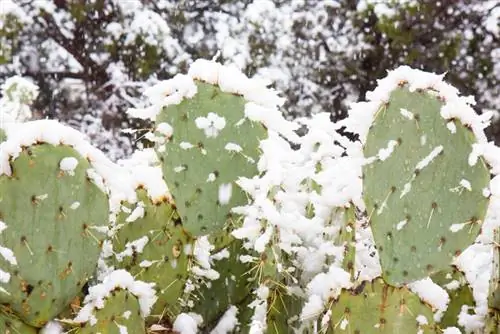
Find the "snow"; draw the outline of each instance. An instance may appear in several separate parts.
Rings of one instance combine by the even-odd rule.
[[[232,192],[232,184],[230,183],[226,183],[228,184],[221,184],[219,187],[218,196],[219,202],[221,205],[225,205],[228,204],[231,198]]]
[[[423,169],[433,161],[443,150],[443,146],[439,145],[440,146],[435,147],[425,158],[418,162],[415,169],[421,171]]]
[[[348,118],[340,122],[349,131],[358,134],[361,142],[365,143],[370,125],[371,125],[376,114],[389,100],[391,92],[398,88],[401,83],[406,83],[410,91],[415,91],[419,89],[427,90],[430,86],[445,102],[440,111],[441,116],[446,120],[456,119],[460,120],[462,124],[470,126],[475,136],[478,143],[486,143],[487,141],[483,129],[487,126],[489,119],[478,115],[470,106],[475,104],[474,98],[460,96],[457,89],[443,81],[444,75],[440,75],[423,71],[406,66],[401,66],[396,69],[389,71],[386,77],[377,81],[377,86],[375,90],[366,94],[367,101],[355,103],[351,105]]]
[[[19,76],[12,76],[14,77],[7,78],[1,87],[1,92],[2,98],[0,98],[0,128],[3,128],[5,123],[16,122],[22,122],[32,118],[32,113],[29,105],[37,98],[40,88],[29,80]],[[9,6],[10,0],[7,0],[7,10]],[[0,8],[0,15],[2,11],[2,8]],[[1,7],[3,7],[4,3],[3,2]]]
[[[55,321],[50,321],[41,329],[40,334],[64,334],[64,329],[62,325],[59,322]]]
[[[221,117],[215,113],[209,111],[207,117],[199,117],[195,119],[195,123],[197,128],[204,130],[205,135],[209,138],[213,138],[217,137],[219,132],[226,126],[226,122],[224,117]]]
[[[381,148],[378,153],[377,156],[379,159],[379,160],[384,161],[388,158],[389,158],[392,153],[394,149],[398,144],[398,142],[394,140],[390,140],[387,145],[387,148]]]
[[[239,323],[237,317],[238,310],[236,306],[230,305],[224,314],[220,319],[214,329],[209,334],[222,334],[233,333],[235,328]]]
[[[440,320],[447,308],[450,301],[450,298],[447,292],[441,287],[433,282],[430,278],[427,278],[408,284],[409,289],[413,292],[417,294],[422,300],[428,303],[437,311],[434,315],[434,320],[439,321]]]
[[[173,324],[173,328],[172,329],[180,334],[198,334],[198,326],[203,323],[202,317],[198,315],[193,313],[180,313],[176,318]]]
[[[78,164],[78,160],[76,158],[72,157],[66,157],[61,160],[59,165],[61,170],[69,174],[70,175],[74,175],[74,171],[76,168]]]

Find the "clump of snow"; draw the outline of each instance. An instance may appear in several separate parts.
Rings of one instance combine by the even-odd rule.
[[[127,290],[138,298],[142,317],[148,316],[152,307],[157,299],[154,288],[155,283],[147,283],[134,280],[131,274],[124,270],[115,270],[105,277],[103,282],[89,288],[88,294],[84,300],[84,305],[80,310],[74,320],[74,322],[81,323],[88,322],[93,326],[97,321],[93,312],[96,309],[101,309],[106,305],[106,300],[116,288]]]
[[[215,113],[209,111],[207,117],[199,117],[195,119],[195,124],[198,129],[202,129],[208,138],[214,137],[213,138],[217,137],[219,132],[226,126],[226,122],[224,117],[221,117]]]
[[[7,79],[1,87],[0,110],[0,128],[3,128],[5,123],[16,122],[24,122],[32,117],[32,113],[29,105],[37,98],[39,91],[39,87],[27,79],[19,76],[15,76]]]
[[[222,184],[219,186],[218,197],[219,202],[221,205],[225,205],[228,204],[231,198],[232,194],[232,183],[228,183],[226,184]]]
[[[209,334],[222,334],[233,333],[235,328],[239,323],[237,318],[238,308],[231,304],[224,314],[220,319],[214,329]]]
[[[203,319],[200,315],[193,313],[180,313],[176,318],[173,324],[173,328],[172,329],[176,332],[180,334],[198,334],[198,327],[203,323]]]
[[[41,329],[40,334],[62,334],[64,333],[64,329],[62,325],[59,322],[55,321],[50,321]]]
[[[59,166],[61,170],[69,174],[70,175],[74,175],[74,171],[76,168],[78,164],[78,160],[74,157],[64,157],[60,162]]]
[[[429,277],[425,279],[421,280],[410,283],[408,286],[412,292],[416,293],[422,300],[428,303],[437,311],[434,316],[435,321],[439,321],[440,320],[447,308],[450,300],[448,293],[441,287],[433,282]]]

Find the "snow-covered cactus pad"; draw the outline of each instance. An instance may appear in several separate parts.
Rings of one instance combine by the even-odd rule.
[[[156,300],[155,293],[153,289],[154,283],[148,283],[134,280],[132,276],[124,270],[118,270],[112,272],[104,278],[103,282],[94,286],[89,289],[89,293],[84,300],[85,304],[72,323],[80,323],[81,329],[77,329],[76,333],[83,334],[92,334],[96,333],[107,334],[139,334],[146,333],[144,318],[149,314],[152,306]]]
[[[399,285],[426,277],[449,266],[454,256],[458,255],[474,241],[479,232],[487,210],[488,199],[483,192],[489,185],[490,173],[484,161],[473,156],[473,147],[479,140],[476,135],[482,136],[482,123],[474,123],[476,115],[463,98],[457,97],[454,89],[440,81],[441,77],[403,67],[389,74],[387,78],[379,82],[379,86],[371,96],[385,94],[374,112],[364,146],[364,153],[368,161],[364,168],[363,193],[369,219],[381,261],[384,279],[390,284]]]
[[[38,327],[42,326],[60,312],[78,294],[95,270],[101,249],[101,242],[104,236],[98,229],[108,224],[108,197],[95,183],[92,163],[88,161],[94,159],[92,148],[79,136],[78,132],[54,122],[38,121],[22,124],[15,124],[7,129],[7,140],[0,144],[0,231],[1,259],[0,302],[5,304],[28,324]]]
[[[216,277],[207,278],[202,276],[192,277],[192,285],[198,285],[190,294],[189,299],[192,303],[188,303],[187,308],[191,311],[201,315],[203,318],[205,328],[213,328],[221,316],[232,306],[240,306],[250,294],[250,283],[248,280],[251,276],[252,265],[248,263],[244,263],[240,261],[240,257],[243,253],[242,244],[239,240],[235,240],[227,247],[210,256],[211,268],[216,273]]]
[[[158,322],[165,318],[174,318],[180,311],[178,299],[182,294],[188,275],[188,266],[194,240],[182,228],[179,217],[173,205],[165,198],[162,202],[153,203],[144,189],[138,189],[137,194],[137,203],[133,205],[122,204],[125,206],[130,206],[129,210],[123,211],[117,217],[118,232],[112,237],[114,255],[112,263],[115,268],[124,268],[137,279],[148,282],[154,282],[158,298],[153,308],[150,316],[152,322]]]
[[[398,288],[387,285],[381,279],[377,279],[372,282],[367,282],[354,291],[343,290],[337,300],[332,301],[330,309],[323,315],[321,327],[325,333],[417,333],[433,333],[434,323],[432,311],[429,306],[421,302],[420,298],[404,287]]]
[[[165,87],[166,93],[178,100],[165,107],[156,117],[157,135],[166,143],[159,145],[157,150],[163,165],[164,177],[175,201],[185,229],[196,236],[209,234],[217,249],[225,246],[230,239],[227,236],[236,220],[231,211],[233,207],[246,204],[248,196],[234,183],[241,177],[251,177],[258,174],[257,163],[260,154],[259,147],[260,141],[268,136],[266,127],[270,121],[283,120],[276,107],[283,102],[276,94],[260,82],[249,79],[236,68],[224,66],[211,61],[197,61],[191,66],[188,75],[175,77]]]

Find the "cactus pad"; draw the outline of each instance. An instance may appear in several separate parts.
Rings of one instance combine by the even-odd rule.
[[[117,219],[117,224],[124,224],[113,238],[113,248],[116,255],[113,265],[117,268],[124,268],[138,280],[156,283],[155,287],[158,299],[153,307],[150,317],[154,322],[158,322],[163,317],[174,318],[180,312],[178,299],[182,294],[188,274],[188,265],[191,254],[187,253],[194,241],[183,229],[178,214],[171,203],[165,202],[153,204],[148,197],[144,189],[138,189],[138,201],[143,207],[144,213],[143,217],[136,220],[127,222],[129,215],[122,212]],[[147,242],[141,251],[137,250],[132,242],[147,236]],[[125,255],[119,255],[124,254],[129,249],[131,254]]]
[[[488,169],[481,158],[473,167],[469,165],[468,160],[475,138],[472,132],[456,119],[447,121],[441,117],[440,112],[443,103],[435,91],[427,90],[411,92],[405,87],[400,87],[392,91],[388,103],[380,106],[369,132],[364,149],[365,157],[376,157],[375,161],[364,167],[364,198],[375,241],[379,252],[384,278],[389,284],[398,285],[424,278],[449,266],[453,257],[458,255],[475,240],[485,217],[488,201],[481,191],[488,186],[490,178]]]
[[[250,293],[250,285],[248,281],[248,273],[251,269],[251,265],[243,263],[239,260],[242,248],[242,244],[240,240],[235,240],[226,248],[229,253],[228,257],[215,261],[212,268],[220,274],[219,278],[215,280],[207,282],[208,285],[204,285],[194,294],[197,298],[195,305],[192,311],[202,316],[208,327],[226,311],[230,305],[239,305]]]
[[[79,334],[92,334],[96,333],[107,334],[137,334],[146,333],[145,323],[140,313],[140,307],[139,302],[136,296],[126,290],[118,289],[105,299],[104,307],[99,309],[95,309],[92,316],[95,317],[95,323],[88,322],[80,329],[75,332]]]
[[[475,306],[475,302],[472,290],[467,282],[464,274],[455,268],[451,268],[451,269],[439,272],[431,276],[432,281],[445,289],[450,297],[450,301],[446,310],[439,322],[440,328],[455,327],[465,330],[458,324],[458,317],[461,311],[462,305],[467,305],[471,307]]]
[[[108,221],[108,198],[87,176],[87,171],[90,167],[88,161],[81,157],[72,147],[41,144],[25,148],[15,160],[11,161],[12,176],[0,175],[0,219],[5,225],[0,237],[0,245],[12,251],[11,257],[5,251],[0,259],[1,270],[10,273],[10,278],[1,281],[0,302],[9,306],[25,322],[36,327],[41,327],[65,308],[78,293],[94,272],[101,249],[101,240],[103,236],[94,227],[104,227]],[[72,172],[60,170],[60,162],[67,157],[73,157],[78,163]]]
[[[227,235],[233,223],[230,210],[234,207],[246,204],[247,198],[245,194],[235,183],[239,176],[251,177],[257,174],[257,163],[259,156],[259,142],[267,133],[263,125],[246,119],[244,114],[245,102],[243,97],[233,94],[222,92],[220,87],[197,81],[198,93],[191,99],[185,99],[180,104],[168,106],[157,116],[156,125],[166,123],[172,127],[173,131],[165,146],[165,151],[157,150],[162,163],[165,180],[174,198],[185,229],[196,236],[211,234],[214,238],[210,241],[219,249],[227,245],[228,239],[221,242],[218,237]]]
[[[0,312],[0,333],[7,334],[36,334],[39,330],[24,323],[19,319],[13,315]]]
[[[490,293],[488,303],[490,308],[493,308],[500,312],[500,227],[494,231],[494,234],[493,263],[492,274],[490,281]]]
[[[418,328],[422,329],[424,333],[433,333],[433,314],[431,308],[421,302],[420,298],[405,288],[396,288],[388,285],[379,279],[362,285],[354,291],[343,290],[337,300],[333,301],[330,309],[331,313],[327,333],[416,333]],[[418,316],[425,317],[428,324],[424,325],[422,320],[416,320]]]

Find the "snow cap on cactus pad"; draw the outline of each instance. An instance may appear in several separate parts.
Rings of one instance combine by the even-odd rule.
[[[146,282],[154,282],[157,298],[150,315],[152,322],[159,322],[163,316],[172,318],[179,313],[178,299],[182,294],[188,274],[189,260],[191,256],[194,239],[183,230],[178,214],[172,204],[168,202],[152,203],[145,189],[137,189],[137,201],[134,205],[123,202],[122,209],[117,218],[115,227],[116,231],[112,238],[114,256],[107,262],[118,269],[125,269],[137,279]]]
[[[95,182],[95,174],[90,174],[94,166],[80,152],[92,153],[94,149],[86,142],[73,141],[74,146],[60,144],[76,138],[63,136],[72,132],[63,126],[52,127],[62,131],[53,135],[54,142],[43,143],[43,130],[37,131],[39,126],[59,124],[57,123],[31,122],[9,126],[7,141],[0,144],[2,163],[7,163],[9,174],[0,174],[0,211],[2,222],[2,231],[0,241],[3,256],[0,260],[2,275],[0,302],[7,304],[27,323],[38,327],[42,326],[60,312],[78,293],[94,272],[99,256],[104,235],[100,231],[107,228],[108,216],[108,198]]]
[[[258,173],[257,164],[260,155],[259,141],[267,137],[267,129],[278,131],[291,140],[298,138],[294,131],[296,126],[285,120],[277,108],[282,102],[275,92],[268,89],[259,82],[249,79],[234,67],[226,67],[214,62],[199,60],[192,65],[189,74],[197,88],[196,94],[176,104],[169,104],[156,118],[156,126],[164,128],[167,123],[169,131],[158,131],[157,135],[164,138],[165,144],[158,147],[157,151],[163,164],[164,177],[173,196],[185,229],[197,236],[217,232],[222,236],[227,236],[235,222],[230,208],[247,203],[247,197],[234,182],[240,177],[252,177]],[[212,236],[216,247],[223,246],[227,241],[219,241],[217,236]]]
[[[474,241],[479,232],[485,217],[488,201],[483,192],[490,180],[488,168],[482,159],[472,166],[469,162],[469,155],[472,151],[472,145],[483,140],[483,123],[471,114],[472,110],[465,100],[451,94],[455,91],[431,75],[415,71],[417,84],[410,79],[395,81],[393,73],[379,83],[383,89],[389,86],[394,90],[381,97],[380,89],[376,95],[381,99],[364,142],[364,153],[369,162],[364,166],[363,193],[368,215],[381,262],[384,279],[390,284],[399,285],[426,277],[449,266],[454,256],[458,255]],[[453,103],[454,110],[450,110],[448,103]],[[442,116],[456,117],[448,120]],[[406,73],[407,69],[402,67],[401,72]],[[424,83],[427,87],[418,86]]]

